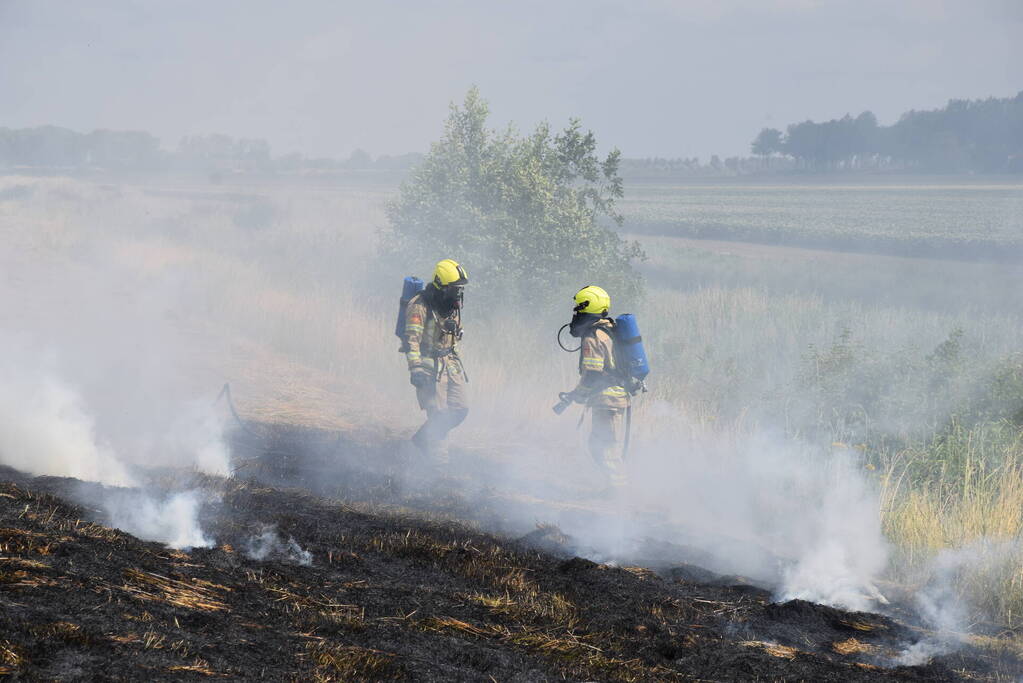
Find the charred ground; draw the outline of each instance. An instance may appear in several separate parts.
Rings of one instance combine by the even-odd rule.
[[[885,616],[843,611],[799,601],[774,604],[769,590],[689,566],[617,567],[571,556],[571,541],[550,526],[519,537],[481,533],[479,523],[498,516],[479,495],[467,500],[438,479],[432,492],[402,493],[394,472],[411,467],[386,440],[322,434],[303,429],[253,425],[235,435],[238,477],[226,480],[172,472],[149,473],[153,490],[200,489],[206,496],[203,529],[217,541],[216,547],[181,553],[108,527],[97,501],[120,491],[69,479],[28,476],[0,467],[0,672],[22,679],[92,680],[218,678],[289,680],[813,680],[826,681],[1016,679],[1023,667],[1006,649],[968,645],[917,668],[892,666],[897,654],[927,636],[921,629]],[[285,552],[272,552],[260,562],[245,550],[266,525],[313,556],[307,567]]]

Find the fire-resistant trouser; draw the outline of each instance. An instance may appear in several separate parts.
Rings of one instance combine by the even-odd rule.
[[[617,487],[625,486],[626,478],[623,456],[624,420],[625,409],[594,406],[591,410],[592,416],[592,423],[589,441],[589,448],[592,458],[606,473],[612,486]]]
[[[427,414],[427,419],[411,440],[422,450],[428,453],[434,453],[438,444],[444,439],[451,430],[463,422],[468,412],[465,374],[460,361],[456,356],[436,360],[441,366],[436,382],[416,388],[419,405]]]

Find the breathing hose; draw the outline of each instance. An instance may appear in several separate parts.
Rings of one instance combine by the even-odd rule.
[[[580,346],[574,349],[569,349],[563,344],[561,339],[564,329],[570,327],[571,323],[566,323],[558,330],[557,337],[557,342],[561,349],[567,352],[572,353],[581,350],[581,342]]]

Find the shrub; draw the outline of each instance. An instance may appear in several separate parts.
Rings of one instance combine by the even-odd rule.
[[[622,240],[614,229],[601,222],[602,218],[619,225],[622,220],[613,203],[624,195],[618,169],[620,154],[614,149],[602,161],[596,154],[597,141],[591,131],[584,133],[577,119],[556,136],[544,122],[530,136],[519,136],[511,127],[503,132],[486,129],[488,108],[475,88],[469,90],[462,107],[452,106],[443,134],[388,208],[390,229],[383,234],[383,250],[408,269],[448,257],[461,261],[469,271],[473,299],[489,304],[519,302],[536,306],[538,293],[558,292],[562,304],[577,289],[592,282],[603,285],[620,301],[636,300],[643,288],[631,261],[644,256],[638,244]]]

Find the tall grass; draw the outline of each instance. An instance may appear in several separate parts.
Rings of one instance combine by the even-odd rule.
[[[954,424],[930,443],[882,454],[882,524],[896,551],[891,568],[892,579],[908,585],[924,586],[932,582],[942,583],[959,598],[969,623],[993,621],[1009,627],[1019,627],[1023,613],[1023,436],[1019,425],[1002,421],[981,423],[969,428]]]
[[[809,294],[770,285],[784,280],[784,269],[800,266],[789,258],[774,263],[769,252],[760,259],[744,257],[746,272],[764,275],[759,287],[727,285],[735,259],[702,260],[703,282],[691,282],[680,290],[654,288],[642,321],[657,371],[656,394],[666,401],[686,404],[705,424],[720,423],[723,429],[780,428],[792,437],[819,443],[841,442],[855,446],[867,471],[874,474],[881,494],[878,514],[894,550],[889,579],[915,587],[939,584],[959,596],[969,619],[1018,626],[1023,602],[1023,361],[1017,341],[1023,336],[1023,318],[1008,302],[984,301],[977,305],[913,306],[905,297],[897,304],[865,301],[861,294],[872,278],[887,281],[893,274],[860,272],[856,288],[848,287],[839,267],[834,278],[817,278]],[[901,287],[919,292],[948,286],[932,268],[903,273]],[[1007,277],[1005,270],[990,276]]]

